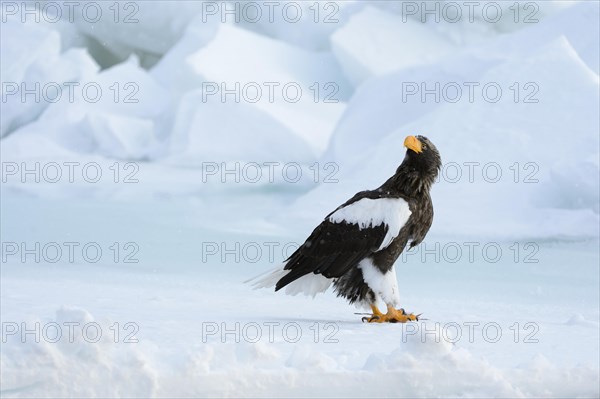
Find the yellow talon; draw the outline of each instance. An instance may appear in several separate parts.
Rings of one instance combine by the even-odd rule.
[[[372,316],[368,318],[364,316],[363,320],[373,324],[373,322],[380,323],[388,322],[393,323],[405,323],[409,321],[419,321],[418,315],[411,314],[407,314],[403,309],[396,309],[390,305],[387,305],[387,314],[382,314],[375,305],[370,305],[373,312]]]

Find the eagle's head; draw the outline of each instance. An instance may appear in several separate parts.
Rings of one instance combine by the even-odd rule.
[[[404,142],[404,145],[407,149],[406,156],[404,162],[408,162],[412,166],[422,172],[424,174],[433,175],[434,180],[437,175],[441,167],[441,157],[435,145],[426,137],[420,135],[416,136],[407,136]]]
[[[402,163],[396,172],[395,181],[405,193],[410,194],[418,193],[429,190],[431,186],[436,180],[442,164],[440,155],[434,144],[427,138],[418,134],[417,136],[408,136],[404,141],[404,145],[407,149],[405,157]]]

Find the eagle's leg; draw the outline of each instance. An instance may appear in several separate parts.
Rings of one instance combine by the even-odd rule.
[[[376,306],[370,305],[373,310],[373,316],[367,319],[368,322],[373,322],[382,323],[386,322],[397,323],[397,322],[404,323],[410,321],[418,321],[418,316],[411,313],[407,314],[403,309],[395,309],[392,305],[388,304],[387,307],[387,313],[383,314],[378,310]]]

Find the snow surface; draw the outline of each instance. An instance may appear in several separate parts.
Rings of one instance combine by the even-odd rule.
[[[453,47],[451,42],[443,36],[420,22],[408,19],[404,23],[401,16],[395,16],[371,7],[368,7],[351,17],[347,24],[332,35],[332,50],[342,65],[345,73],[352,81],[357,86],[365,80],[371,77],[385,74],[400,69],[433,63],[452,51]]]
[[[137,24],[113,23],[111,2],[101,3],[106,17],[92,25],[77,13],[74,21],[38,22],[8,14],[2,1],[0,155],[2,159],[0,303],[1,318],[0,395],[7,397],[600,397],[600,195],[599,2],[539,2],[538,23],[514,23],[510,2],[500,2],[506,18],[490,24],[478,15],[473,22],[439,23],[411,15],[403,22],[402,1],[339,2],[335,22],[323,23],[326,2],[320,2],[320,22],[315,24],[312,3],[300,3],[305,17],[295,25],[278,14],[274,23],[205,19],[202,8],[223,2],[138,2]],[[402,255],[395,266],[401,307],[428,319],[410,324],[363,325],[355,309],[329,291],[313,299],[254,289],[242,282],[281,263],[324,217],[359,190],[378,188],[395,170],[404,157],[403,139],[410,134],[423,134],[436,144],[445,165],[432,193],[435,220],[424,244]],[[230,88],[237,83],[296,82],[304,93],[297,103],[280,99],[236,102],[207,92],[215,82]],[[93,104],[78,90],[56,102],[11,94],[15,86],[32,88],[36,84],[97,83],[105,94]],[[406,92],[412,83],[430,88],[454,83],[464,90],[456,102]],[[12,254],[15,245],[35,249],[35,243],[62,247],[61,260],[51,263],[53,246],[36,262],[33,254]],[[94,343],[82,339],[81,326],[95,321],[104,334]],[[485,101],[481,88],[490,81],[503,89],[497,102]],[[95,264],[82,256],[81,247],[94,242],[103,252]],[[22,337],[20,327],[31,328],[38,322],[49,329],[39,343],[31,333]],[[90,183],[81,176],[84,165],[101,169],[100,181]],[[134,102],[122,102],[126,83],[135,84]],[[329,102],[325,83],[335,83],[335,101]],[[63,326],[61,339],[53,338],[52,322]],[[470,101],[465,82],[479,82]],[[72,261],[64,243],[78,242]],[[121,98],[115,102],[111,85],[119,82]],[[73,343],[64,323],[76,323]],[[55,166],[61,168],[61,179],[51,182]],[[531,9],[520,1],[520,16]],[[500,179],[490,179],[499,167]],[[68,164],[76,169],[70,180]]]

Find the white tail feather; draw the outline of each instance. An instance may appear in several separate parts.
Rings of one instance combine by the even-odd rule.
[[[249,279],[243,282],[250,285],[255,289],[274,287],[279,280],[286,275],[290,271],[282,269],[284,265],[279,265],[273,269],[267,271]]]
[[[331,280],[321,275],[311,273],[300,278],[292,282],[285,287],[285,293],[288,295],[296,295],[301,293],[314,298],[318,294],[326,291],[331,284]],[[270,270],[243,282],[248,283],[255,289],[274,287],[278,281],[286,275],[290,271],[282,269],[284,265],[279,265],[274,269]]]

